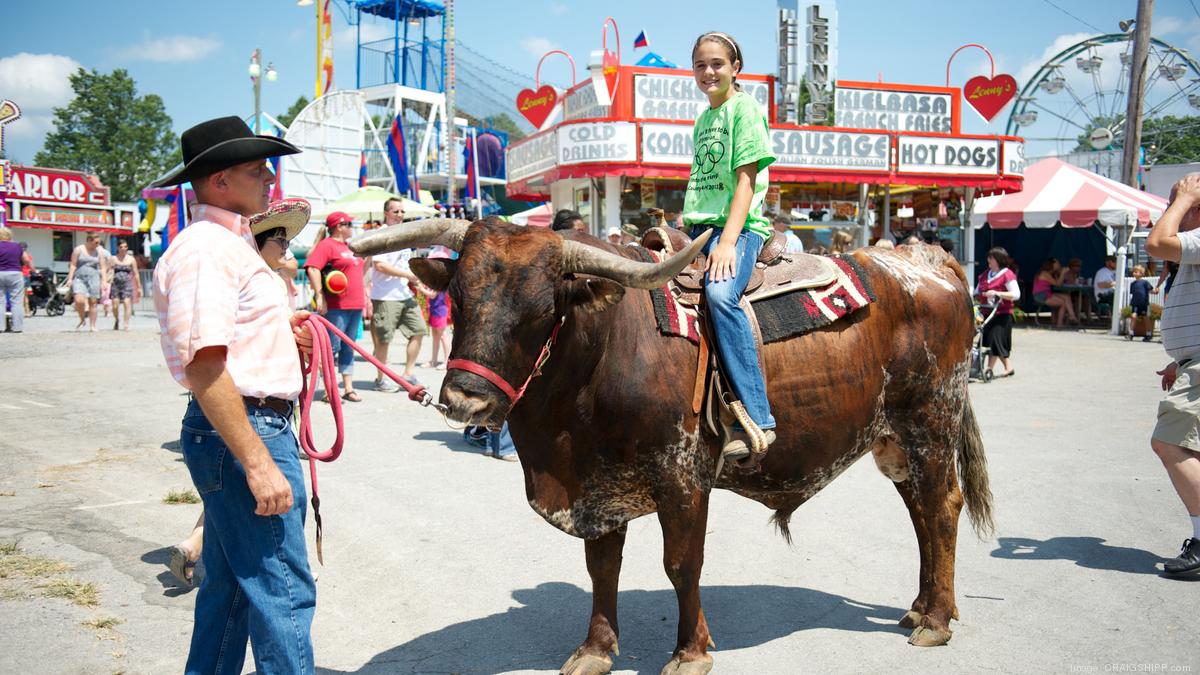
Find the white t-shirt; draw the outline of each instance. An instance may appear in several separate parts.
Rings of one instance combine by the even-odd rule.
[[[408,285],[408,279],[383,273],[375,268],[374,263],[381,262],[405,271],[409,271],[409,261],[413,254],[412,249],[404,249],[397,251],[372,256],[370,299],[374,300],[387,301],[403,301],[413,298],[414,294]]]
[[[1101,267],[1095,274],[1093,281],[1093,293],[1098,296],[1102,294],[1112,294],[1115,290],[1115,286],[1103,288],[1099,285],[1102,283],[1114,283],[1116,279],[1115,271],[1111,270],[1106,267]]]

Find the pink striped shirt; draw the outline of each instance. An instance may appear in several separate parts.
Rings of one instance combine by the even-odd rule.
[[[258,252],[246,217],[214,206],[201,204],[192,209],[193,220],[172,242],[154,270],[154,300],[160,327],[161,349],[173,377],[191,391],[184,369],[200,349],[212,346],[226,346],[226,366],[238,390],[245,396],[258,397],[272,396],[294,401],[301,388],[301,369],[295,340],[290,326],[287,294]]]

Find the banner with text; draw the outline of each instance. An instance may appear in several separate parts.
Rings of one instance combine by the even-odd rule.
[[[951,134],[955,131],[954,108],[955,94],[950,92],[916,92],[889,89],[883,83],[877,88],[863,88],[838,82],[835,98],[835,126],[849,128],[886,130],[896,132],[917,132]]]
[[[588,163],[621,162],[635,162],[637,158],[637,125],[629,122],[565,124],[557,128],[558,164],[565,165]]]
[[[770,133],[772,151],[776,158],[775,166],[783,168],[800,168],[887,172],[889,168],[890,137],[886,134],[833,131],[772,129]]]
[[[999,171],[999,144],[996,140],[903,136],[898,136],[898,173],[981,175],[997,175]]]
[[[557,133],[550,132],[522,140],[509,146],[506,151],[507,180],[512,181],[519,181],[554,168],[557,160]]]
[[[650,164],[666,164],[690,166],[693,158],[693,127],[689,125],[657,123],[643,123],[642,128],[642,162]]]
[[[709,104],[707,95],[700,91],[691,75],[637,74],[634,78],[634,117],[645,119],[665,119],[685,121],[694,121]],[[753,97],[762,107],[764,112],[768,112],[769,88],[765,81],[740,81],[743,91]]]
[[[1022,142],[1005,140],[1002,144],[1003,152],[1003,169],[1001,173],[1005,175],[1012,175],[1023,176],[1025,171],[1026,163],[1024,144]]]

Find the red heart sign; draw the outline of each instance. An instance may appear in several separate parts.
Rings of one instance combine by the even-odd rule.
[[[535,128],[540,129],[553,110],[557,102],[557,93],[553,87],[547,84],[542,86],[535,91],[528,89],[524,89],[519,92],[516,99],[517,109]]]
[[[1011,75],[1001,74],[989,79],[984,76],[977,76],[968,80],[963,90],[964,99],[987,121],[991,121],[1017,94],[1017,83]]]

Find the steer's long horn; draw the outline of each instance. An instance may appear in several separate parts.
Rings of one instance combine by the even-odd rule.
[[[415,221],[410,224],[396,225],[383,228],[354,238],[348,242],[349,248],[355,253],[362,256],[433,245],[441,245],[457,251],[461,248],[470,221],[458,219],[433,218]]]
[[[638,262],[589,246],[573,241],[564,241],[564,271],[595,275],[616,281],[627,287],[647,289],[658,288],[675,276],[694,259],[712,235],[711,228],[685,248],[670,258],[657,263]]]

